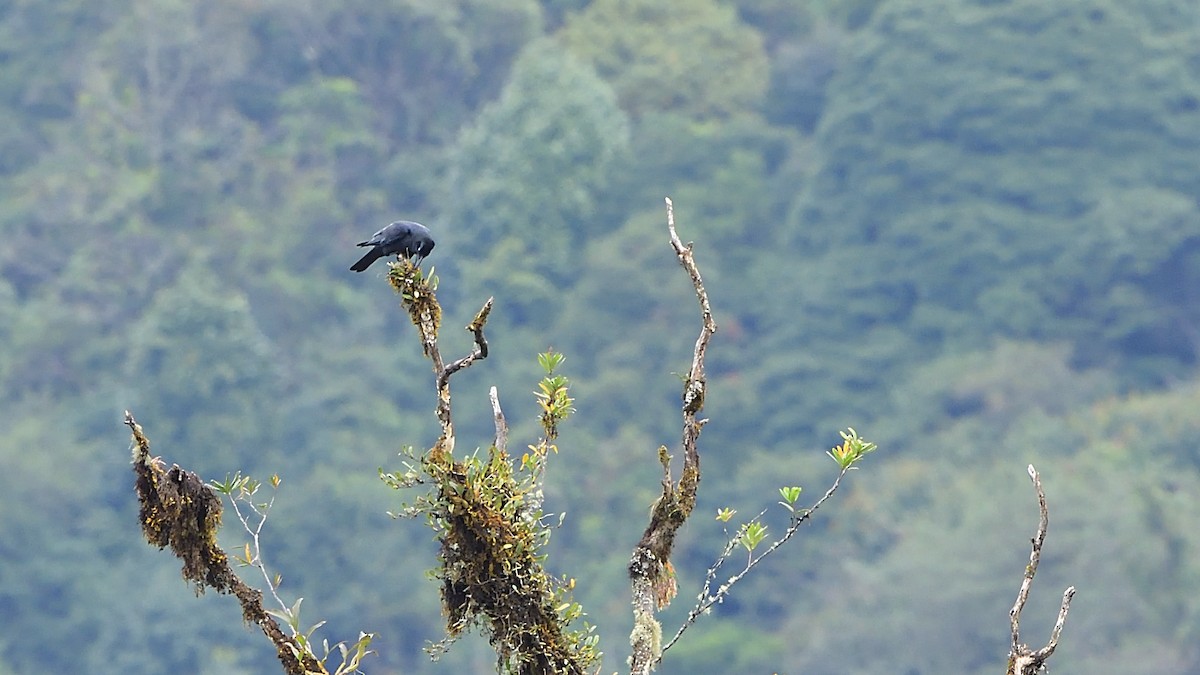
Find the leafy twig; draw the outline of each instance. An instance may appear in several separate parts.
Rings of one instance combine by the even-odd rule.
[[[754,551],[758,544],[765,536],[765,527],[760,525],[764,510],[742,527],[727,543],[721,554],[707,572],[704,584],[695,605],[675,635],[663,648],[664,652],[679,640],[685,631],[705,612],[728,596],[733,586],[743,579],[750,571],[794,536],[802,525],[838,490],[843,479],[865,455],[875,450],[876,445],[860,438],[853,428],[841,433],[844,442],[827,453],[839,464],[839,472],[834,481],[822,496],[808,508],[797,511],[792,505],[799,497],[801,490],[797,487],[786,487],[779,489],[784,501],[780,503],[792,513],[789,524],[784,533],[759,555],[755,556]],[[743,569],[732,576],[717,588],[715,593],[710,592],[717,573],[739,544],[748,549],[747,563]]]

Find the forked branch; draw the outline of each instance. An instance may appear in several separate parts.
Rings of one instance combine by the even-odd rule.
[[[1040,511],[1039,525],[1032,541],[1030,561],[1026,568],[1016,601],[1010,612],[1011,632],[1011,643],[1007,675],[1033,675],[1044,671],[1045,663],[1056,649],[1075,589],[1072,585],[1064,592],[1057,619],[1048,642],[1044,647],[1035,650],[1020,642],[1019,622],[1021,613],[1027,601],[1033,580],[1037,570],[1048,527],[1048,510],[1045,496],[1039,475],[1033,465],[1028,465],[1027,471],[1035,487]]]
[[[483,330],[494,302],[489,297],[467,328],[473,335],[475,345],[469,354],[446,365],[437,346],[442,311],[435,294],[435,283],[411,263],[392,264],[388,277],[417,328],[424,352],[433,364],[437,397],[436,414],[442,429],[438,441],[419,459],[424,478],[384,474],[385,480],[394,487],[430,483],[435,489],[420,502],[441,543],[438,574],[442,584],[442,601],[447,620],[447,638],[429,649],[434,655],[446,649],[453,640],[473,625],[482,625],[498,655],[501,670],[522,675],[557,673],[581,675],[598,655],[566,626],[572,618],[563,611],[557,584],[544,570],[540,555],[545,538],[538,508],[540,485],[519,479],[507,454],[507,425],[494,387],[491,392],[492,414],[497,429],[493,445],[485,455],[456,455],[450,391],[450,377],[489,355]]]

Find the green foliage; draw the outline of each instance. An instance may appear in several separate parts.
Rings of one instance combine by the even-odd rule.
[[[766,537],[767,533],[767,526],[757,521],[753,521],[743,526],[739,534],[738,539],[739,544],[751,554]]]
[[[1095,0],[1060,11],[1035,2],[984,4],[891,2],[881,7],[870,30],[859,34],[838,91],[818,133],[823,163],[793,212],[797,246],[823,253],[827,274],[849,253],[891,285],[930,306],[899,306],[896,318],[929,343],[966,341],[983,332],[1095,341],[1094,331],[1076,327],[1105,321],[1115,297],[1094,307],[1078,302],[1062,279],[1104,278],[1105,290],[1092,288],[1091,299],[1125,284],[1146,288],[1147,276],[1093,273],[1130,257],[1120,246],[1091,246],[1093,240],[1165,241],[1162,249],[1143,248],[1142,269],[1158,269],[1195,229],[1196,214],[1171,198],[1171,192],[1194,190],[1186,174],[1160,168],[1192,161],[1194,142],[1176,137],[1196,119],[1180,107],[1180,97],[1199,99],[1200,81],[1183,66],[1184,53],[1168,47],[1179,35],[1178,27],[1120,3]],[[934,308],[965,314],[968,308],[979,309],[970,322],[949,331]],[[1101,342],[1110,352],[1145,353],[1127,344],[1128,333]],[[1178,359],[1191,359],[1190,348],[1177,343],[1170,353]],[[1179,12],[1195,13],[1191,4],[1174,3]],[[1156,119],[1155,125],[1129,125],[1135,119]],[[1144,79],[1142,63],[1160,75]],[[1138,236],[1143,229],[1156,231],[1153,237]],[[1138,176],[1130,193],[1130,171]],[[1084,130],[1080,118],[1095,120]]]
[[[552,532],[542,508],[547,455],[557,435],[557,424],[572,412],[566,377],[554,373],[565,357],[549,350],[537,358],[546,375],[536,393],[545,435],[516,467],[506,451],[507,429],[500,430],[485,459],[477,452],[459,461],[452,456],[456,438],[444,435],[437,444],[418,459],[409,447],[410,462],[403,473],[379,471],[386,485],[398,489],[427,484],[432,488],[403,510],[404,516],[422,516],[441,544],[440,565],[429,574],[441,582],[447,637],[428,650],[436,658],[469,628],[482,627],[497,653],[499,668],[505,672],[549,672],[582,673],[599,662],[598,637],[590,625],[569,628],[584,616],[582,606],[571,598],[574,579],[555,579],[546,572],[544,550]],[[419,312],[415,300],[405,300],[416,324]],[[444,420],[449,420],[449,390],[444,393]],[[487,305],[476,321],[478,330],[486,318]],[[422,335],[429,339],[430,329],[422,328]],[[427,355],[435,354],[426,342]]]
[[[287,90],[279,97],[280,115],[279,125],[282,132],[282,143],[288,157],[296,168],[303,169],[313,165],[331,167],[341,154],[361,146],[370,146],[375,139],[371,131],[371,110],[355,80],[342,78],[319,78]]]
[[[709,0],[595,0],[582,12],[570,20],[560,35],[571,52],[588,63],[615,89],[622,108],[636,119],[652,111],[668,111],[693,119],[719,118],[757,109],[767,88],[768,66],[760,35],[740,22],[733,7]]]
[[[1185,101],[1196,97],[1200,81],[1186,66],[1188,36],[1178,25],[1122,3],[1093,0],[1062,10],[1038,3],[896,2],[881,3],[869,25],[851,35],[813,144],[818,163],[796,198],[771,260],[756,267],[770,277],[778,269],[791,269],[761,308],[750,305],[745,318],[766,331],[769,353],[787,353],[791,344],[806,345],[802,358],[766,360],[761,378],[777,395],[765,404],[768,429],[777,436],[800,419],[860,418],[887,405],[879,384],[904,380],[905,365],[978,348],[996,338],[1069,343],[1078,362],[1112,369],[1122,386],[1152,386],[1169,380],[1169,371],[1196,363],[1195,341],[1185,337],[1198,320],[1186,289],[1193,286],[1198,215],[1177,195],[1193,193],[1192,172],[1165,169],[1195,163],[1195,138],[1177,136],[1196,122]],[[817,397],[805,395],[813,381],[836,383]],[[1170,10],[1194,18],[1195,6],[1175,1]]]
[[[557,27],[561,25],[566,17],[586,7],[592,0],[540,0],[540,3],[545,11],[548,25],[551,27]]]
[[[349,78],[359,84],[374,113],[374,123],[390,146],[405,147],[432,142],[443,143],[449,140],[475,107],[495,94],[505,79],[512,57],[540,30],[542,18],[536,0],[453,0],[442,2],[411,0],[381,3],[368,0],[355,0],[335,6],[318,4],[299,10],[290,2],[270,2],[259,18],[269,39],[263,61],[265,67],[278,68],[280,61],[291,64],[293,71],[283,74],[293,78],[313,70],[328,78]]]
[[[1048,496],[1049,528],[1042,561],[1022,626],[1041,635],[1057,611],[1060,590],[1074,583],[1095,605],[1074,605],[1066,626],[1079,640],[1062,639],[1056,671],[1070,673],[1108,672],[1113,663],[1151,673],[1169,673],[1192,667],[1195,658],[1177,646],[1190,643],[1198,629],[1195,600],[1171,591],[1192,583],[1197,569],[1181,562],[1198,544],[1184,523],[1195,517],[1195,505],[1182,503],[1196,478],[1193,470],[1181,471],[1170,445],[1195,433],[1195,386],[1171,392],[1103,401],[1047,417],[1034,408],[985,434],[970,434],[970,418],[925,436],[922,454],[947,460],[921,463],[920,468],[899,466],[859,477],[841,522],[886,537],[878,558],[855,561],[810,581],[810,586],[835,585],[840,589],[838,602],[852,601],[860,608],[852,616],[831,608],[815,619],[824,627],[790,649],[787,660],[800,668],[818,668],[833,657],[850,673],[876,672],[904,653],[906,665],[924,672],[993,673],[1006,649],[1007,632],[994,630],[994,620],[971,611],[972,606],[1011,607],[1028,555],[1029,540],[1036,525],[1037,504],[1020,467],[1027,460],[1036,461]],[[1125,643],[1116,636],[1128,619],[1150,628],[1145,638]],[[974,636],[952,653],[933,648],[951,633]],[[871,647],[861,640],[861,617],[872,616]],[[1114,640],[1121,645],[1099,657],[1092,641]],[[784,630],[789,633],[814,620],[796,618]],[[1148,648],[1155,657],[1133,666]]]
[[[319,646],[314,643],[313,634],[324,625],[326,621],[321,621],[304,630],[300,621],[300,608],[303,598],[298,598],[292,606],[277,611],[267,610],[268,614],[281,621],[288,627],[301,650],[316,661],[324,669],[329,659],[335,648],[342,658],[333,674],[338,675],[363,672],[358,669],[366,657],[374,653],[369,648],[375,635],[361,633],[358,639],[352,645],[340,642],[332,646],[326,640]],[[319,648],[324,653],[317,653]]]
[[[621,183],[621,189],[639,203],[652,204],[668,192],[677,206],[680,221],[696,232],[695,236],[727,243],[716,261],[707,265],[709,269],[735,274],[755,262],[756,253],[771,243],[775,235],[769,223],[782,217],[790,203],[799,166],[795,164],[803,146],[798,135],[768,125],[759,116],[747,114],[723,121],[697,121],[678,114],[645,114],[633,130],[634,158]],[[656,208],[653,212],[656,226],[662,217]],[[642,221],[650,220],[639,211],[635,216]],[[641,225],[653,233],[648,223]]]
[[[557,450],[553,443],[558,434],[557,425],[573,413],[573,400],[568,394],[569,380],[564,376],[555,374],[555,371],[566,358],[563,354],[550,350],[538,355],[538,362],[547,375],[539,383],[539,390],[534,392],[542,411],[540,419],[545,436],[546,447]],[[540,455],[545,456],[544,448]]]
[[[892,435],[885,443],[917,448],[921,438],[954,427],[962,442],[948,444],[956,461],[974,462],[989,455],[992,449],[970,438],[994,438],[1020,419],[1028,420],[1032,416],[1057,416],[1115,394],[1116,387],[1112,373],[1072,365],[1072,348],[1064,344],[1001,341],[985,350],[944,356],[915,369],[907,380],[896,387],[892,396],[892,414],[886,423]]]
[[[661,667],[663,673],[710,672],[714,673],[757,672],[766,673],[780,670],[778,661],[771,656],[778,651],[786,639],[763,631],[751,630],[735,622],[714,622],[698,627],[695,633],[670,651]]]
[[[487,287],[506,302],[517,323],[545,323],[562,304],[554,286],[565,283],[580,260],[578,252],[588,237],[599,233],[605,206],[603,200],[629,149],[627,120],[617,106],[611,89],[590,70],[548,40],[533,43],[514,63],[512,77],[498,100],[484,108],[475,123],[460,135],[451,164],[445,217],[452,225],[447,235],[458,252],[458,268],[471,286]]]
[[[847,431],[839,432],[844,442],[830,450],[827,454],[838,464],[839,468],[844,471],[857,467],[853,466],[867,454],[877,449],[876,444],[864,440],[858,437],[857,433],[852,427]]]
[[[802,492],[802,488],[798,486],[787,486],[779,488],[780,495],[785,500],[780,503],[790,510],[797,500]]]
[[[162,455],[211,472],[278,470],[295,488],[279,495],[265,545],[290,586],[341,635],[378,630],[376,670],[477,672],[493,653],[470,637],[431,667],[419,647],[441,635],[437,592],[411,578],[424,565],[428,530],[388,522],[389,495],[370,474],[403,440],[425,448],[436,434],[427,367],[418,350],[397,348],[413,330],[386,290],[346,272],[355,243],[393,217],[413,217],[435,228],[448,327],[465,324],[479,297],[496,294],[494,361],[455,382],[469,412],[454,419],[462,438],[491,436],[486,387],[519,393],[547,377],[533,356],[546,343],[571,354],[570,395],[587,403],[571,420],[572,451],[557,454],[544,509],[567,513],[545,550],[581,581],[573,593],[612,643],[627,617],[625,564],[655,492],[654,449],[678,436],[679,382],[692,341],[668,339],[695,320],[693,299],[662,236],[661,197],[670,194],[697,253],[721,328],[710,349],[702,505],[727,518],[781,500],[761,521],[776,534],[799,512],[778,486],[826,469],[819,429],[854,424],[891,451],[843,497],[836,520],[814,522],[821,545],[798,547],[761,582],[752,579],[662,665],[664,672],[880,671],[898,663],[933,672],[991,671],[1006,647],[995,619],[1010,607],[1033,512],[1021,467],[1030,460],[1043,470],[1051,502],[1050,549],[1036,587],[1080,586],[1056,671],[1193,672],[1195,610],[1177,589],[1197,587],[1188,477],[1198,463],[1194,391],[1200,279],[1194,2],[821,0],[640,1],[512,0],[190,3],[183,2],[9,2],[0,9],[0,456],[0,602],[5,620],[0,659],[12,672],[270,672],[273,658],[220,599],[192,599],[172,566],[131,536],[120,410],[130,406],[156,433]],[[686,595],[725,538],[717,527],[680,542],[678,581]],[[512,416],[513,437],[544,438],[540,406]],[[76,650],[29,650],[49,635],[85,636]],[[940,662],[909,655],[949,641],[962,646]],[[549,609],[568,617],[578,609],[564,598]],[[863,615],[880,629],[863,640]],[[914,589],[936,601],[913,605]]]
[[[146,317],[131,329],[128,378],[146,398],[133,402],[162,429],[156,436],[165,444],[181,450],[190,447],[202,460],[195,463],[199,469],[242,466],[251,454],[265,460],[278,427],[278,408],[273,405],[280,380],[271,360],[271,344],[256,323],[246,296],[194,275],[184,274],[174,286],[162,289],[148,309]]]

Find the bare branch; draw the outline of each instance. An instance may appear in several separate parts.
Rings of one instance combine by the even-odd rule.
[[[262,554],[261,535],[267,519],[267,515],[275,500],[275,494],[268,500],[261,509],[248,499],[248,508],[258,519],[257,524],[252,524],[249,515],[243,513],[239,505],[239,500],[231,494],[230,501],[235,513],[245,530],[251,538],[251,554],[245,562],[259,570],[264,579],[267,588],[280,608],[287,610],[288,606],[278,594],[276,585],[267,568]],[[248,487],[243,483],[243,489],[249,491]]]
[[[506,419],[500,405],[497,388],[493,385],[489,391],[489,397],[491,404],[495,426],[495,432],[494,445],[497,451],[501,453],[506,453],[507,439],[507,435],[508,431]]]
[[[1027,601],[1033,579],[1040,561],[1040,555],[1044,542],[1048,525],[1048,509],[1040,478],[1033,466],[1029,465],[1027,470],[1034,484],[1038,501],[1040,518],[1037,530],[1031,542],[1032,546],[1029,563],[1025,569],[1024,576],[1014,605],[1010,612],[1011,634],[1011,649],[1014,654],[1018,652],[1020,647],[1019,628],[1020,615]]]
[[[475,346],[471,353],[447,366],[443,361],[438,344],[438,333],[441,323],[442,312],[430,279],[425,277],[418,266],[410,261],[389,264],[388,281],[402,297],[402,303],[419,332],[424,352],[431,360],[435,375],[438,400],[436,414],[442,428],[442,434],[434,449],[436,454],[448,457],[453,453],[455,438],[452,422],[449,382],[449,376],[488,356],[488,346],[482,331],[493,304],[493,298],[489,298],[466,329],[474,334]]]
[[[673,482],[669,466],[670,458],[665,447],[659,449],[659,459],[664,469],[663,490],[653,507],[650,521],[632,555],[629,567],[632,590],[635,626],[631,636],[632,653],[629,665],[632,673],[647,673],[661,657],[661,626],[654,617],[655,612],[667,605],[676,593],[675,578],[670,558],[676,533],[693,510],[701,477],[697,442],[706,420],[696,418],[703,407],[706,392],[705,355],[709,341],[717,329],[699,270],[694,261],[691,244],[684,245],[676,233],[672,202],[668,197],[665,201],[670,241],[679,261],[691,279],[701,309],[702,327],[695,344],[692,363],[684,385],[682,406],[683,420],[682,443],[684,453],[683,466],[678,483]]]
[[[440,388],[445,380],[458,371],[471,365],[478,360],[488,357],[488,344],[482,332],[493,305],[494,297],[489,297],[483,306],[469,325],[464,328],[474,334],[475,348],[472,353],[448,365],[438,377],[438,387]]]
[[[1044,664],[1056,649],[1075,589],[1072,585],[1064,593],[1058,617],[1049,641],[1046,646],[1036,651],[1021,643],[1019,627],[1020,616],[1027,601],[1032,583],[1037,570],[1048,527],[1048,510],[1045,496],[1039,475],[1033,465],[1028,465],[1027,471],[1034,485],[1038,500],[1040,517],[1038,527],[1033,539],[1029,563],[1026,568],[1016,601],[1010,612],[1011,632],[1011,643],[1007,675],[1034,675],[1044,670]]]
[[[667,197],[665,201],[667,209],[668,227],[672,246],[684,267],[691,277],[700,305],[705,329],[697,343],[697,352],[701,351],[711,335],[717,331],[717,327],[715,323],[700,273],[694,262],[692,254],[692,242],[684,245],[676,233],[673,210],[673,202]]]
[[[1071,601],[1076,591],[1075,587],[1073,586],[1067,588],[1063,595],[1059,613],[1049,641],[1046,646],[1034,653],[1033,657],[1040,663],[1044,663],[1053,653],[1057,647],[1062,629],[1064,625]]]

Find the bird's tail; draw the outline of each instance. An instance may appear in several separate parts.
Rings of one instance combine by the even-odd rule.
[[[377,247],[368,252],[353,265],[351,266],[350,270],[357,272],[363,272],[375,261],[383,255]]]

